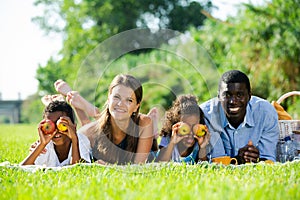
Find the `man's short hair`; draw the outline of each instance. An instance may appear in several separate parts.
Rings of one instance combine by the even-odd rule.
[[[227,83],[225,84],[232,83],[245,83],[249,93],[250,91],[251,93],[251,88],[249,79],[247,75],[242,72],[238,70],[232,70],[225,72],[221,77],[219,83],[219,92],[221,87],[222,82]]]

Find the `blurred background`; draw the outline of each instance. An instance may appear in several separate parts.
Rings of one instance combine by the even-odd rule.
[[[102,108],[107,96],[107,89],[114,76],[119,73],[131,73],[142,81],[144,88],[144,96],[141,111],[146,114],[153,106],[159,107],[162,112],[168,108],[177,95],[191,93],[197,96],[200,103],[216,95],[218,79],[223,72],[232,69],[240,69],[249,76],[254,94],[270,101],[276,100],[285,93],[300,89],[300,8],[298,0],[223,1],[219,0],[205,1],[177,0],[149,0],[139,1],[121,0],[117,1],[99,0],[58,0],[52,1],[42,0],[28,1],[15,0],[1,2],[1,20],[0,103],[0,123],[38,123],[42,116],[43,105],[40,99],[47,94],[56,94],[53,84],[56,79],[63,79],[97,107]],[[299,119],[300,111],[300,97],[293,96],[280,103],[295,119]]]

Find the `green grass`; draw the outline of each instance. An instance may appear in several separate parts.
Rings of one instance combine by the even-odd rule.
[[[0,125],[0,162],[7,161],[11,163],[6,166],[0,167],[0,199],[107,199],[300,199],[300,162],[296,162],[281,164],[277,163],[273,165],[261,163],[256,165],[230,166],[219,166],[212,164],[204,163],[200,165],[180,165],[172,163],[158,164],[149,164],[141,166],[134,165],[122,166],[112,166],[106,167],[93,164],[89,166],[85,165],[80,165],[56,171],[51,169],[45,170],[41,169],[33,171],[28,171],[23,168],[17,167],[17,163],[21,162],[27,155],[30,144],[37,140],[36,125],[16,125],[12,126],[4,125]]]

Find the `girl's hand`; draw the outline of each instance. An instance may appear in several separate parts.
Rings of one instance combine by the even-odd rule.
[[[173,144],[177,144],[178,143],[184,138],[188,137],[188,134],[183,136],[179,134],[178,133],[179,128],[182,123],[183,122],[179,122],[177,123],[172,126],[172,132],[171,141]]]
[[[200,147],[201,148],[205,148],[209,143],[211,135],[209,131],[207,130],[205,135],[201,137],[199,137],[195,135],[194,136],[197,140]]]
[[[71,87],[64,81],[60,79],[58,80],[54,83],[55,90],[61,94],[65,96],[66,96],[68,92],[72,91]]]

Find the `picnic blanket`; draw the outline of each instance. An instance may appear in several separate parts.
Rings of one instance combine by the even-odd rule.
[[[7,168],[11,168],[25,171],[26,172],[32,172],[32,173],[40,171],[46,172],[51,171],[58,171],[71,169],[77,167],[89,167],[110,168],[114,170],[119,170],[123,172],[130,173],[132,172],[137,173],[147,173],[161,170],[166,168],[173,168],[177,166],[203,167],[205,168],[209,167],[220,168],[228,167],[226,168],[240,168],[259,165],[288,165],[292,163],[299,162],[300,164],[300,159],[296,159],[296,160],[289,162],[282,163],[278,162],[272,163],[265,162],[253,163],[248,163],[240,165],[225,165],[214,163],[210,163],[206,161],[201,162],[196,164],[189,164],[177,162],[172,162],[150,163],[142,164],[120,165],[102,165],[94,163],[79,163],[74,165],[70,165],[61,167],[50,167],[34,165],[30,165],[22,166],[18,164],[13,164],[7,161],[0,163],[0,168],[4,167]]]

